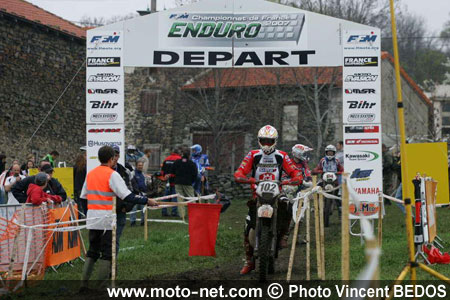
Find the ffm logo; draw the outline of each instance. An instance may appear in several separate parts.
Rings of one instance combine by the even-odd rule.
[[[372,34],[370,35],[350,35],[347,41],[347,43],[352,44],[367,43],[371,43],[376,41],[377,37],[377,35]]]
[[[119,40],[120,36],[118,35],[96,35],[98,36],[93,36],[90,42],[91,43],[117,43]]]

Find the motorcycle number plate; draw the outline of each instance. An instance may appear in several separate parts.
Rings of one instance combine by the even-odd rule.
[[[258,208],[258,217],[261,218],[271,218],[273,214],[273,207],[272,207],[269,205],[262,205],[262,206]]]

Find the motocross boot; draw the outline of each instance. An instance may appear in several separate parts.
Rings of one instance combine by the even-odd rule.
[[[243,267],[240,272],[241,275],[245,275],[255,269],[255,263],[253,257],[253,248],[250,244],[248,236],[245,236],[244,239],[244,245],[246,256],[246,261]]]

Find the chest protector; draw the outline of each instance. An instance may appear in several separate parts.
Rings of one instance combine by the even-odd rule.
[[[335,159],[329,160],[325,158],[323,161],[323,170],[324,172],[328,172],[337,173],[337,163]]]
[[[255,155],[253,164],[252,169],[252,176],[257,180],[281,180],[282,169],[283,159],[282,155],[279,154],[277,150],[272,153],[267,155],[262,152]]]

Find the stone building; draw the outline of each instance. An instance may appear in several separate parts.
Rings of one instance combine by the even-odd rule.
[[[51,150],[59,151],[61,160],[72,161],[80,146],[85,145],[85,30],[61,18],[23,0],[1,0],[0,6],[0,153],[23,160],[30,151],[35,152],[37,157],[42,157]],[[35,132],[39,125],[53,107],[52,112],[36,133]]]
[[[250,148],[256,146],[256,132],[264,124],[272,124],[278,128],[280,134],[279,147],[285,151],[298,142],[315,147],[342,139],[341,103],[342,99],[341,68],[327,68],[319,70],[311,68],[237,69],[177,69],[135,68],[125,67],[125,135],[127,144],[135,144],[142,150],[146,148],[152,149],[151,164],[152,169],[158,169],[162,161],[175,145],[200,143],[213,159],[212,163],[222,172],[231,172]],[[85,145],[85,30],[23,0],[2,0],[0,4],[0,77],[0,152],[23,159],[28,152],[35,151],[39,157],[54,149],[61,153],[61,160],[71,161],[81,145]],[[427,135],[430,128],[430,101],[402,69],[402,80],[408,136]],[[391,56],[383,52],[382,59],[382,107],[383,141],[389,145],[396,144],[398,131],[395,100],[394,69]],[[317,96],[321,122],[316,122],[307,101],[312,99],[314,83],[322,90]],[[54,105],[53,110],[34,136],[34,131]]]
[[[231,172],[251,147],[256,147],[256,134],[258,129],[265,124],[272,124],[280,131],[279,147],[287,152],[294,143],[303,143],[316,148],[320,143],[316,156],[322,155],[321,149],[328,143],[334,143],[342,139],[342,77],[341,68],[298,68],[201,70],[197,71],[187,70],[129,68],[126,88],[129,92],[126,105],[127,125],[127,142],[155,147],[156,158],[163,158],[173,145],[200,143],[212,156],[214,165],[221,166],[221,172]],[[432,105],[429,99],[402,68],[401,72],[403,96],[405,108],[406,134],[410,138],[425,137],[430,135]],[[382,79],[381,83],[383,142],[389,146],[399,143],[393,58],[384,51],[381,65]],[[317,123],[314,114],[314,90],[319,90],[317,98],[317,107],[321,121]],[[219,97],[225,105],[221,104],[222,114],[216,112],[213,105]],[[207,102],[212,108],[201,109]],[[222,136],[217,143],[217,135]],[[223,128],[216,130],[221,123]]]
[[[446,139],[448,142],[450,139],[450,85],[438,85],[430,94],[430,98],[432,99],[434,108],[434,131],[436,139]]]

